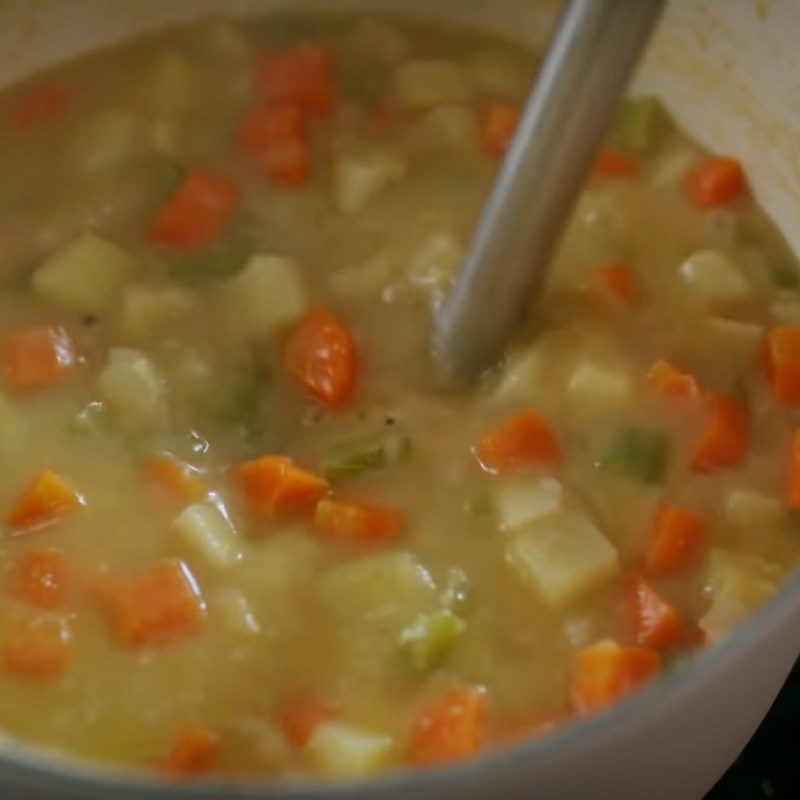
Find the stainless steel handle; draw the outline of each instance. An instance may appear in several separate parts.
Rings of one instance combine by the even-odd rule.
[[[433,352],[446,376],[461,382],[471,380],[497,358],[543,279],[565,224],[584,183],[588,171],[663,6],[665,0],[570,0],[560,19],[556,33],[535,86],[527,102],[518,127],[451,292],[437,313]]]

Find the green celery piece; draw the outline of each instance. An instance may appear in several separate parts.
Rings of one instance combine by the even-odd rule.
[[[652,95],[636,99],[630,98],[624,99],[612,129],[611,137],[613,142],[625,150],[640,154],[645,153],[652,149],[657,139],[664,117],[663,109],[659,100]]]
[[[794,290],[800,288],[800,271],[797,264],[787,261],[781,261],[772,265],[771,270],[772,279],[778,288],[789,290]]]
[[[369,472],[379,470],[397,463],[407,458],[410,453],[411,445],[409,438],[400,433],[392,432],[360,439],[340,445],[332,449],[322,461],[322,470],[327,480],[336,481],[354,477]]]
[[[649,428],[634,426],[619,428],[613,437],[607,450],[600,462],[601,468],[624,477],[648,483],[656,483],[662,480],[666,469],[668,453],[668,446],[666,438],[663,433]]]
[[[399,644],[402,651],[412,666],[421,671],[431,669],[441,662],[466,631],[466,622],[450,611],[444,609],[417,616],[400,634]]]

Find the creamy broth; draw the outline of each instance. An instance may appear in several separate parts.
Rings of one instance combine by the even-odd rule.
[[[737,162],[707,155],[677,130],[654,99],[627,100],[572,219],[543,299],[503,360],[468,393],[442,389],[429,362],[431,315],[449,286],[535,70],[537,59],[500,40],[381,19],[307,22],[292,18],[243,26],[218,20],[96,54],[8,90],[0,101],[0,357],[0,507],[2,511],[0,725],[10,736],[82,757],[182,777],[195,775],[360,777],[405,765],[426,766],[464,758],[600,710],[723,636],[775,591],[797,558],[800,452],[792,453],[794,405],[800,402],[800,282],[795,258],[750,196]]]

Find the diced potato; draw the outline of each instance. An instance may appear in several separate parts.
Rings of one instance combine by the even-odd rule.
[[[69,244],[49,256],[33,275],[32,284],[35,292],[45,300],[73,308],[80,311],[97,313],[105,311],[116,302],[124,286],[137,271],[137,260],[117,244],[91,233],[84,233]]]
[[[731,309],[740,305],[751,297],[751,289],[740,268],[730,257],[721,252],[713,250],[701,250],[690,255],[680,266],[680,274],[686,283],[698,297],[705,301],[715,310],[722,311]]]
[[[336,158],[333,167],[333,190],[335,206],[341,213],[354,214],[365,208],[369,202],[386,189],[402,180],[407,173],[407,164],[396,152],[384,149],[370,151],[343,153]]]
[[[484,94],[493,97],[499,97],[512,100],[523,98],[533,80],[534,74],[533,68],[526,65],[524,61],[512,55],[498,51],[479,51],[467,60],[466,65],[474,85]]]
[[[734,489],[728,492],[725,504],[725,513],[727,521],[737,528],[745,530],[756,529],[760,531],[765,528],[773,528],[785,522],[786,517],[784,504],[776,498],[755,491],[744,489]]]
[[[494,501],[498,514],[500,529],[504,531],[513,531],[538,519],[554,513],[561,507],[563,496],[563,488],[560,482],[551,477],[546,476],[527,480],[516,480],[499,486],[494,493]]]
[[[408,552],[400,552],[370,556],[336,567],[321,579],[319,590],[323,606],[348,630],[357,625],[363,625],[370,620],[380,620],[383,627],[389,626],[399,628],[416,615],[434,609],[436,602],[435,585],[428,571]]]
[[[663,187],[676,186],[682,182],[692,167],[696,164],[698,156],[694,150],[681,149],[672,151],[660,156],[656,159],[651,178],[651,182],[656,186]]]
[[[452,149],[468,154],[474,154],[478,152],[480,141],[477,119],[474,110],[463,105],[448,103],[434,108],[420,118],[415,127],[415,133],[420,136],[425,147],[436,146]]]
[[[153,362],[141,351],[129,348],[114,348],[109,352],[108,360],[98,379],[98,386],[101,396],[106,400],[113,415],[126,430],[133,432],[140,431],[155,427],[162,423],[166,416],[166,406],[163,380]]]
[[[226,291],[227,310],[245,336],[267,337],[305,312],[310,306],[299,265],[291,259],[275,255],[258,254],[251,257],[239,273],[230,280]]]
[[[453,234],[444,231],[429,234],[423,239],[410,256],[406,270],[409,282],[414,286],[424,289],[429,295],[432,301],[438,300],[439,294],[453,277],[463,256],[464,249],[462,244]]]
[[[619,365],[604,365],[588,359],[579,363],[574,370],[568,382],[568,389],[571,397],[581,412],[599,412],[624,409],[631,402],[633,390],[633,380],[630,371]]]
[[[224,587],[215,592],[209,600],[209,609],[222,623],[226,630],[238,636],[247,637],[258,636],[261,632],[261,626],[253,609],[252,604],[245,593],[232,587]]]
[[[411,109],[419,110],[433,107],[441,103],[452,102],[465,102],[471,100],[473,92],[469,73],[462,65],[454,61],[433,59],[427,60],[420,59],[407,62],[397,68],[394,75],[395,92],[401,104]]]
[[[592,522],[582,514],[567,510],[534,521],[509,540],[506,547],[506,558],[523,580],[534,585],[551,605],[561,607],[612,577],[618,569],[618,557],[615,549]]]
[[[494,400],[502,402],[510,402],[529,398],[534,391],[536,386],[547,379],[547,365],[546,350],[539,342],[530,347],[509,357],[500,381],[492,394]]]
[[[709,320],[708,324],[712,334],[724,347],[724,352],[729,353],[739,362],[752,360],[755,356],[763,339],[764,331],[763,327],[754,323],[727,319],[719,317],[714,317]],[[800,312],[797,319],[800,320]]]
[[[711,554],[706,587],[712,592],[712,603],[699,622],[711,642],[721,640],[734,628],[752,614],[753,610],[768,600],[776,590],[783,576],[783,568],[755,556],[715,548]]]
[[[709,643],[716,643],[722,640],[734,629],[751,615],[752,611],[738,599],[728,594],[722,593],[714,596],[710,606],[699,621],[699,627],[704,632]]]
[[[358,23],[351,37],[351,47],[363,57],[377,60],[385,64],[394,64],[402,60],[407,54],[409,50],[409,44],[404,35],[388,24],[379,20],[368,18]]]
[[[348,725],[336,723],[324,723],[317,728],[307,746],[306,753],[309,763],[314,770],[329,777],[344,778],[366,777],[380,770],[388,764],[392,756],[394,748],[393,740],[387,736],[364,731]]]
[[[172,524],[173,529],[192,550],[210,565],[216,567],[230,567],[237,563],[243,556],[236,531],[231,521],[221,508],[210,502],[193,504],[184,509]]]
[[[102,113],[89,120],[81,131],[76,144],[75,162],[88,172],[98,172],[123,165],[135,155],[139,140],[140,122],[132,113],[119,110],[110,110]]]
[[[172,158],[179,156],[181,148],[181,125],[177,120],[168,118],[157,118],[151,123],[149,131],[149,141],[150,145],[154,151],[162,155]]]
[[[770,310],[772,318],[779,324],[800,324],[800,302],[786,301],[779,301],[771,305]]]
[[[120,327],[123,335],[136,339],[145,339],[159,336],[164,329],[186,317],[196,307],[197,301],[196,293],[186,288],[169,286],[149,286],[139,285],[126,288],[123,293]]]
[[[150,77],[151,103],[155,111],[166,116],[174,116],[182,114],[191,108],[202,89],[194,64],[185,56],[178,52],[169,52],[159,58]]]

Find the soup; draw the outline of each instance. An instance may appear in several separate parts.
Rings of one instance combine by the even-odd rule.
[[[500,40],[381,19],[306,22],[289,17],[246,27],[216,20],[94,55],[5,92],[0,133],[0,472],[2,615],[0,621],[0,727],[12,738],[86,759],[182,778],[219,774],[246,778],[351,777],[462,760],[603,709],[725,635],[775,591],[797,558],[800,458],[792,408],[800,402],[800,272],[785,243],[755,204],[736,160],[705,154],[676,129],[653,97],[626,101],[575,212],[543,299],[503,360],[469,391],[441,387],[429,357],[430,318],[449,287],[537,66],[535,58]]]

